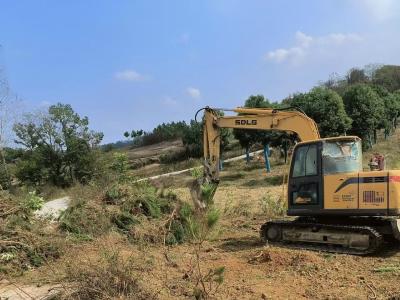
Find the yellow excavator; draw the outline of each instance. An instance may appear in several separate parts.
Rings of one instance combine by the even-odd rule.
[[[230,110],[205,107],[203,120],[204,174],[201,183],[214,184],[216,189],[219,182],[220,128],[235,128],[252,130],[283,131],[297,134],[299,142],[295,145],[291,160],[287,186],[288,216],[298,217],[290,220],[272,220],[262,225],[260,232],[261,238],[271,243],[289,243],[295,247],[332,252],[362,255],[373,253],[380,248],[385,240],[400,240],[400,170],[363,171],[361,139],[355,136],[344,136],[329,138],[321,138],[316,123],[300,110],[291,108],[285,109],[239,108]],[[231,111],[238,114],[234,116],[222,116],[221,111]]]

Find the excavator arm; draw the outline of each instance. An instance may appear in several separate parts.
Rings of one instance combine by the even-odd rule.
[[[300,111],[292,110],[281,110],[257,108],[237,108],[230,111],[240,114],[236,116],[222,116],[218,113],[222,109],[213,109],[206,106],[204,114],[203,146],[204,148],[204,177],[203,182],[211,183],[219,183],[219,177],[220,141],[220,128],[232,128],[253,130],[278,131],[283,131],[296,133],[301,141],[309,141],[319,139],[320,137],[317,125],[313,120]]]

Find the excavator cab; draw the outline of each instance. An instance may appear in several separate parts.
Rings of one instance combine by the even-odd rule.
[[[324,200],[325,196],[324,189],[325,185],[331,184],[337,177],[339,182],[350,174],[353,174],[362,171],[362,155],[361,140],[357,137],[353,136],[345,137],[322,139],[310,142],[301,143],[297,144],[294,150],[291,164],[288,182],[288,215],[300,216],[303,215],[320,215],[324,208]],[[346,200],[353,200],[351,194]]]

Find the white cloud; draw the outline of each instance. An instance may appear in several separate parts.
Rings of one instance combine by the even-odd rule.
[[[178,104],[176,100],[173,98],[169,96],[168,96],[164,97],[164,98],[162,102],[165,106],[176,106]]]
[[[192,87],[188,87],[186,90],[186,93],[191,97],[194,99],[199,99],[201,96],[200,90],[196,88]]]
[[[266,54],[265,59],[268,60],[275,61],[273,62],[280,63],[289,60],[294,60],[304,55],[304,53],[303,48],[297,47],[293,47],[286,49],[282,48],[271,51]]]
[[[302,47],[308,47],[313,40],[313,37],[309,36],[304,33],[300,31],[297,31],[295,37],[298,44]]]
[[[362,9],[363,7],[371,17],[377,21],[381,22],[392,18],[399,14],[400,6],[400,2],[397,0],[359,0],[355,3],[357,3],[357,8]]]
[[[125,71],[120,71],[115,73],[114,76],[115,79],[123,81],[142,81],[147,79],[147,77],[139,73],[134,70],[123,70]]]
[[[337,33],[333,33],[326,36],[321,37],[316,40],[318,44],[324,45],[322,44],[331,45],[339,45],[347,43],[358,42],[362,41],[364,39],[359,35],[351,33],[349,34]]]
[[[317,37],[310,36],[298,30],[295,35],[295,44],[293,47],[285,48],[280,48],[267,52],[264,56],[264,60],[271,61],[277,63],[290,62],[294,64],[298,64],[302,62],[306,56],[316,51],[327,50],[337,51],[336,47],[343,45],[348,44],[359,42],[363,40],[361,36],[352,33],[348,34],[338,33],[334,33],[323,36]]]

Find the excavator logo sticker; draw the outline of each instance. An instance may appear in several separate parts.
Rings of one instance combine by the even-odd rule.
[[[250,125],[252,126],[257,125],[257,120],[235,120],[235,125]]]
[[[380,176],[376,177],[363,177],[357,178],[359,177],[353,177],[349,178],[340,185],[335,191],[335,193],[336,193],[348,185],[352,184],[365,183],[381,183],[388,182],[388,176]]]

